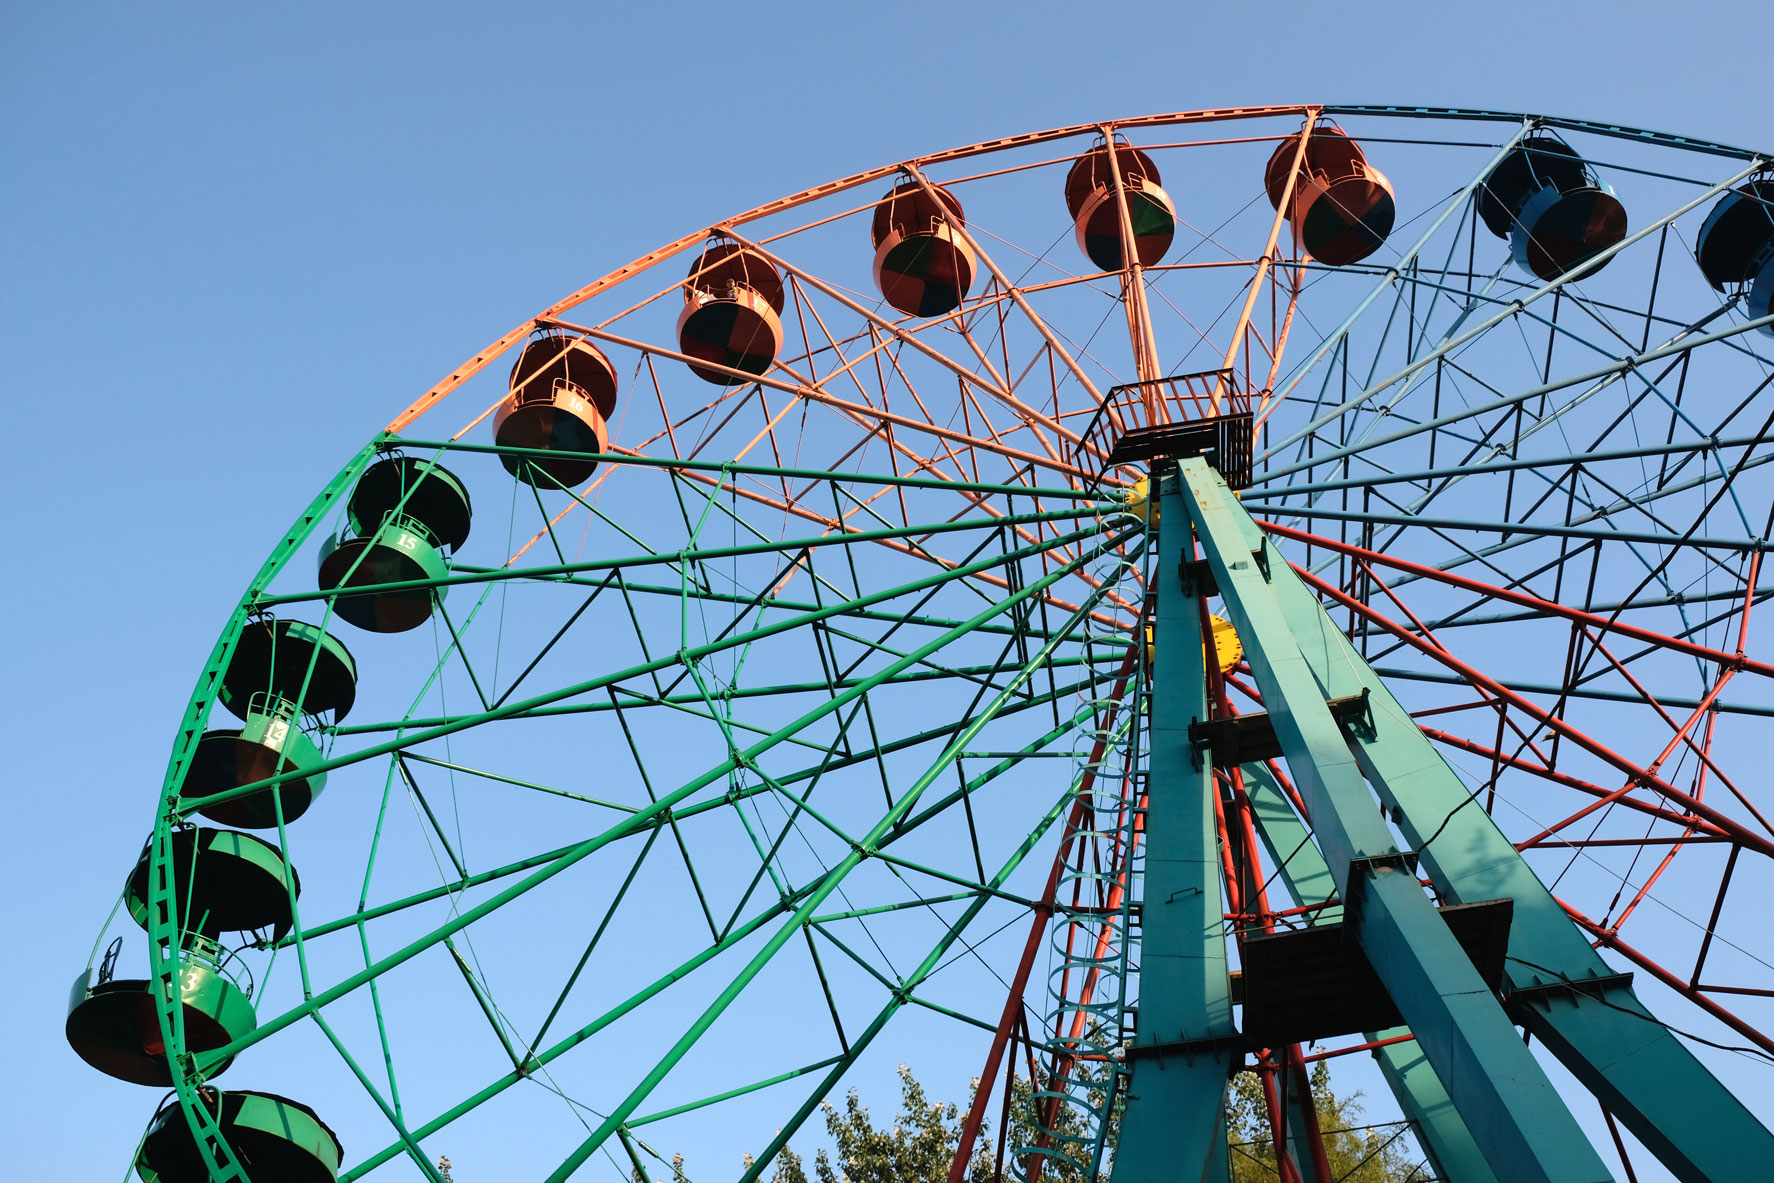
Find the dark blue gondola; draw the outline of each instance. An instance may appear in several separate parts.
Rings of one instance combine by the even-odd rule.
[[[1487,227],[1500,238],[1509,240],[1516,263],[1545,282],[1586,269],[1592,275],[1608,262],[1593,260],[1626,237],[1627,213],[1613,191],[1575,150],[1553,135],[1538,135],[1525,138],[1494,168],[1477,193],[1478,210]]]
[[[1761,177],[1728,192],[1715,206],[1703,224],[1696,244],[1696,258],[1705,277],[1716,290],[1740,292],[1744,297],[1744,313],[1751,318],[1764,318],[1774,311],[1774,177]],[[1759,331],[1774,336],[1774,325],[1761,325]]]

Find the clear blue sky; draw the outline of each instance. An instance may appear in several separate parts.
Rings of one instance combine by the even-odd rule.
[[[148,1102],[95,1077],[69,1053],[59,1031],[66,990],[147,828],[169,740],[204,654],[274,535],[362,440],[467,354],[559,295],[660,242],[777,195],[888,160],[1022,130],[1153,111],[1296,101],[1419,103],[1570,114],[1757,146],[1771,145],[1764,95],[1771,14],[1765,3],[1273,3],[1123,5],[1120,30],[1093,4],[224,5],[10,4],[0,48],[0,323],[10,444],[0,475],[0,533],[9,570],[0,726],[9,752],[5,935],[16,967],[4,989],[9,1069],[0,1091],[15,1175],[118,1179]]]

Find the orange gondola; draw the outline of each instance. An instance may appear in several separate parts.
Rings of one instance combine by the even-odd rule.
[[[933,185],[928,193],[914,180],[900,182],[875,207],[871,230],[875,249],[874,272],[877,285],[889,305],[910,316],[929,317],[944,315],[958,307],[970,288],[976,269],[975,253],[956,229],[966,224],[961,205],[947,190]]]
[[[608,450],[607,420],[615,413],[618,388],[616,373],[608,358],[587,340],[548,332],[529,341],[513,366],[509,380],[510,393],[494,415],[494,434],[499,446],[561,455],[501,454],[505,469],[528,483],[542,487],[567,487],[586,481],[599,463],[586,455]]]
[[[1290,171],[1300,151],[1300,133],[1281,140],[1265,169],[1265,185],[1270,202],[1291,223],[1299,251],[1329,266],[1344,266],[1365,259],[1380,247],[1392,228],[1397,214],[1393,189],[1385,175],[1368,163],[1360,145],[1335,126],[1321,126],[1310,129],[1291,199],[1283,211]]]
[[[1176,217],[1174,203],[1161,187],[1158,167],[1147,154],[1122,142],[1116,144],[1112,158],[1107,143],[1099,144],[1078,158],[1068,172],[1065,184],[1066,206],[1074,221],[1078,246],[1100,270],[1119,271],[1130,261],[1147,268],[1161,261],[1174,239]],[[1133,247],[1130,257],[1124,257],[1121,200],[1117,195],[1114,179],[1119,172]]]
[[[775,268],[760,255],[731,242],[718,241],[709,245],[693,264],[683,289],[685,302],[677,327],[680,351],[693,360],[689,365],[695,375],[718,385],[737,385],[746,381],[745,375],[763,375],[773,363],[782,345],[781,311],[784,305],[784,285]]]

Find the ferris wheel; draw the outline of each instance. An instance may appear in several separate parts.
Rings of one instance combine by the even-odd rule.
[[[1438,1179],[1606,1179],[1628,1135],[1679,1179],[1754,1178],[1774,1139],[1728,1081],[1748,1057],[1774,1057],[1774,950],[1760,905],[1774,880],[1761,736],[1774,705],[1753,619],[1774,504],[1774,155],[1611,125],[1495,112],[1301,105],[1154,115],[1022,134],[860,172],[697,230],[585,285],[476,353],[369,439],[274,542],[201,668],[138,859],[70,997],[68,1040],[95,1069],[145,1088],[135,1172],[148,1183],[440,1178],[439,1153],[476,1140],[503,1147],[495,1178],[656,1177],[677,1145],[722,1146],[696,1174],[755,1180],[866,1058],[963,1057],[980,1067],[950,1180],[983,1154],[1020,1176],[1225,1177],[1227,1078],[1257,1073],[1284,1179],[1330,1183],[1305,1082],[1310,1062],[1371,1053]],[[993,1149],[1015,1071],[1032,1077],[1033,1138]]]

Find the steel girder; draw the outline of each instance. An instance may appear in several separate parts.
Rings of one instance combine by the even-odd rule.
[[[1423,1051],[1412,1042],[1381,1043],[1410,1033],[1407,1026],[1363,1033],[1365,1041],[1377,1044],[1372,1053],[1438,1177],[1453,1183],[1499,1183]],[[1336,898],[1329,870],[1306,829],[1269,770],[1259,763],[1243,766],[1243,781],[1260,837],[1290,895],[1298,904],[1309,905]],[[1332,903],[1309,916],[1312,923],[1335,923],[1343,918],[1341,903]]]
[[[1411,1028],[1493,1169],[1513,1180],[1584,1183],[1612,1178],[1514,1027],[1512,1022],[1416,881],[1412,853],[1399,849],[1350,750],[1343,726],[1333,716],[1307,651],[1326,652],[1341,635],[1314,599],[1310,618],[1292,598],[1286,612],[1278,592],[1292,573],[1206,460],[1192,457],[1178,464],[1179,492],[1226,607],[1241,638],[1288,765],[1313,821],[1316,838],[1349,915],[1347,926]]]
[[[1160,520],[1179,524],[1161,539],[1156,581],[1160,606],[1154,625],[1154,647],[1138,1030],[1128,1057],[1132,1071],[1113,1169],[1116,1181],[1219,1180],[1226,1178],[1225,1092],[1238,1052],[1230,993],[1211,763],[1194,759],[1189,727],[1208,713],[1200,598],[1181,580],[1178,564],[1188,540],[1185,510],[1174,476],[1160,481]]]

